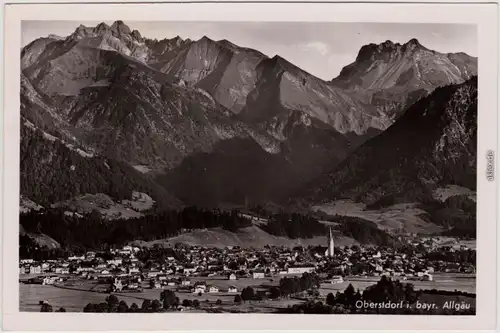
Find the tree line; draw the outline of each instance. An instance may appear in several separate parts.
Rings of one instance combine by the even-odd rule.
[[[325,235],[327,231],[326,227],[316,219],[310,216],[296,213],[278,213],[269,216],[268,223],[260,227],[271,235],[286,237],[293,239],[300,238],[311,238],[320,235]]]
[[[199,308],[201,304],[198,300],[188,300],[186,299],[181,302],[179,298],[176,295],[174,291],[169,290],[165,290],[160,293],[159,299],[145,299],[140,306],[134,302],[129,306],[124,300],[119,300],[117,296],[112,294],[107,297],[104,302],[96,303],[89,303],[84,307],[83,312],[114,313],[149,313],[170,311],[175,310],[181,305],[185,307]]]
[[[466,195],[459,195],[449,197],[443,202],[436,201],[422,206],[428,213],[422,216],[420,216],[428,221],[442,226],[447,229],[442,234],[446,236],[453,236],[462,238],[475,239],[476,237],[477,223],[477,203]]]
[[[379,246],[401,247],[401,242],[383,230],[379,229],[375,223],[361,218],[347,216],[335,215],[327,218],[328,221],[336,223],[335,230],[337,230],[345,236],[353,238],[361,244],[371,244]]]
[[[398,280],[393,280],[383,275],[380,280],[374,285],[368,287],[362,292],[356,291],[352,284],[349,284],[347,288],[342,292],[330,293],[326,296],[325,302],[319,301],[309,301],[280,310],[283,313],[331,314],[421,314],[448,315],[452,314],[457,315],[472,315],[476,313],[474,308],[457,311],[452,311],[447,309],[437,308],[433,310],[425,309],[420,309],[415,306],[416,302],[425,294],[439,295],[468,296],[472,297],[473,294],[458,292],[449,292],[438,290],[415,290],[413,285],[409,283],[402,283]],[[364,306],[360,306],[360,302],[364,302],[376,304],[389,303],[400,303],[404,306],[395,308],[383,308]]]
[[[236,211],[207,210],[194,207],[187,207],[179,211],[165,211],[158,213],[148,214],[138,218],[123,220],[105,220],[97,211],[79,217],[66,215],[62,209],[53,209],[39,212],[33,211],[20,215],[20,222],[26,231],[32,233],[42,233],[48,235],[61,244],[62,248],[83,252],[89,249],[106,249],[112,246],[120,246],[135,240],[149,241],[176,236],[186,229],[196,229],[220,227],[226,230],[234,231],[251,225],[251,221],[243,217]],[[29,252],[29,243],[25,238],[21,252],[25,254]]]
[[[434,250],[424,254],[424,259],[432,261],[439,261],[455,263],[466,264],[476,264],[476,251],[471,249],[463,250],[450,251],[445,248]]]

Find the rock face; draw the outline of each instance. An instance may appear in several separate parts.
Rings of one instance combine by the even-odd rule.
[[[243,111],[245,119],[256,122],[275,121],[290,115],[294,111],[300,111],[308,117],[316,119],[328,125],[341,134],[353,133],[357,135],[363,135],[370,129],[384,130],[389,124],[384,119],[374,112],[372,108],[353,97],[302,70],[280,57],[265,60],[258,66],[258,72],[261,77],[257,86],[250,94],[247,99],[247,104]]]
[[[149,176],[187,203],[212,205],[220,201],[272,201],[286,198],[288,194],[333,168],[361,144],[389,127],[409,103],[436,87],[463,79],[476,72],[476,60],[463,54],[444,55],[431,51],[412,41],[404,45],[386,43],[381,46],[368,45],[362,48],[356,62],[346,67],[333,83],[321,80],[278,56],[271,58],[255,50],[238,46],[226,40],[214,41],[207,37],[194,41],[178,37],[152,41],[118,20],[109,26],[103,23],[93,27],[78,26],[68,37],[52,36],[35,40],[21,51],[21,116],[29,123],[52,136],[98,157],[107,158],[151,171]]]
[[[421,97],[425,96],[437,87],[452,84],[460,83],[477,74],[477,59],[464,53],[452,53],[444,54],[428,49],[420,44],[418,40],[412,39],[403,45],[389,41],[379,44],[369,44],[361,48],[355,62],[343,68],[339,76],[331,81],[334,85],[351,91],[376,108],[376,110],[387,115],[391,119],[397,118],[403,109],[409,106]]]
[[[413,105],[386,131],[364,144],[333,170],[311,183],[302,194],[301,199],[308,204],[324,203],[343,198],[349,198],[369,204],[382,200],[394,202],[423,202],[432,196],[432,191],[438,186],[453,184],[472,189],[476,189],[477,125],[477,77],[473,77],[464,83],[438,88],[427,97],[422,99]]]

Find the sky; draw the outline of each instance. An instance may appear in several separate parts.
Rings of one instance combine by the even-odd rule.
[[[271,57],[277,54],[312,74],[325,80],[330,80],[337,77],[343,67],[353,62],[362,46],[371,43],[381,43],[387,40],[403,44],[413,38],[417,38],[424,47],[441,52],[464,52],[472,56],[477,56],[477,29],[476,25],[456,24],[375,23],[320,23],[298,22],[161,22],[128,21],[124,23],[132,30],[137,29],[143,37],[161,39],[179,36],[184,39],[189,38],[193,40],[206,36],[214,40],[226,39],[239,46],[253,48]],[[70,34],[81,24],[91,27],[95,26],[101,22],[67,21],[22,21],[22,45],[26,45],[35,39],[53,34],[65,37]],[[108,21],[109,26],[114,22]]]

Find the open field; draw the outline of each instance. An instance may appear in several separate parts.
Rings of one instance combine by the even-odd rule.
[[[433,234],[442,231],[441,227],[423,220],[419,215],[425,213],[422,209],[416,208],[416,204],[398,204],[377,210],[365,210],[365,205],[362,203],[357,203],[350,200],[341,200],[313,207],[313,210],[320,211],[330,215],[339,215],[357,217],[376,223],[379,228],[387,231],[402,230],[413,233]]]
[[[237,293],[227,293],[228,286],[236,286],[239,294],[244,287],[250,286],[256,290],[265,290],[277,285],[282,276],[278,275],[270,278],[256,279],[249,278],[234,280],[228,280],[222,277],[196,277],[191,279],[193,285],[197,281],[203,281],[210,285],[215,285],[222,290],[218,293],[206,293],[199,296],[188,291],[179,290],[178,287],[170,287],[166,288],[176,292],[181,301],[185,299],[192,300],[197,299],[201,304],[203,309],[213,307],[219,298],[222,302],[221,309],[225,311],[254,312],[272,312],[278,309],[302,302],[300,300],[292,299],[271,300],[247,302],[239,306],[234,304],[234,298]],[[68,312],[80,312],[89,303],[96,303],[103,302],[108,294],[96,292],[97,282],[85,280],[70,280],[64,288],[52,286],[20,284],[20,311],[36,311],[40,309],[39,301],[46,301],[56,309],[63,306]],[[462,274],[438,274],[434,274],[434,281],[402,281],[412,283],[418,289],[434,289],[452,291],[457,290],[475,294],[476,277],[472,275]],[[321,284],[319,291],[323,298],[329,293],[345,290],[349,283],[353,284],[354,288],[362,291],[379,280],[379,277],[347,277],[343,283],[337,284]],[[134,302],[140,306],[145,299],[160,299],[161,289],[146,289],[139,293],[114,293],[120,300],[124,300],[129,306]]]
[[[143,215],[141,212],[149,209],[154,205],[154,201],[148,194],[135,191],[132,194],[132,200],[124,200],[120,202],[116,202],[108,195],[100,193],[98,194],[87,194],[78,196],[66,201],[51,205],[54,207],[64,207],[72,212],[77,212],[81,214],[88,214],[96,209],[105,216],[111,218],[120,218],[124,219],[141,217]]]
[[[81,312],[87,303],[97,303],[104,302],[108,294],[95,292],[90,290],[67,289],[54,286],[34,285],[20,284],[20,311],[34,312],[38,312],[40,309],[39,301],[45,301],[52,305],[55,310],[62,306],[69,312]],[[278,309],[302,302],[300,300],[290,299],[285,299],[277,301],[272,300],[246,302],[240,305],[234,304],[234,296],[240,293],[227,293],[227,291],[216,293],[205,293],[200,296],[187,291],[177,291],[176,287],[166,288],[174,290],[181,301],[185,299],[192,300],[198,300],[201,305],[201,309],[207,309],[215,306],[215,302],[220,299],[222,303],[220,307],[223,311],[229,312],[233,311],[244,312],[273,312]],[[130,306],[133,302],[140,306],[145,299],[159,299],[162,290],[158,289],[145,289],[140,293],[112,293],[125,302]]]
[[[285,246],[291,247],[301,245],[305,246],[312,245],[323,245],[327,244],[327,236],[318,236],[306,239],[291,239],[272,235],[268,233],[256,226],[249,227],[240,229],[236,232],[232,232],[220,228],[200,229],[191,231],[172,238],[152,241],[151,242],[135,241],[131,244],[137,244],[141,246],[153,246],[157,244],[165,246],[172,246],[178,243],[182,243],[186,244],[220,248],[228,246],[234,246],[262,248],[266,245]],[[358,243],[354,239],[347,237],[340,236],[335,238],[335,242],[336,246],[350,246]]]
[[[60,289],[53,286],[20,284],[20,311],[32,311],[36,312],[40,311],[39,301],[47,301],[55,310],[62,306],[69,312],[81,312],[87,303],[100,303],[106,298],[106,294],[101,294],[88,291],[81,291]]]
[[[476,293],[476,280],[475,276],[466,274],[438,274],[433,275],[433,281],[423,281],[413,280],[401,281],[404,283],[410,283],[414,285],[415,289],[420,290],[435,289],[440,290],[452,291],[456,290],[471,293]],[[338,291],[343,291],[351,283],[356,290],[364,291],[368,286],[376,284],[380,279],[380,277],[347,277],[343,283],[335,284],[322,284],[320,288],[320,294],[325,295],[331,292],[335,294]]]
[[[461,246],[465,246],[470,249],[476,249],[477,244],[477,240],[476,239],[468,240],[458,239],[453,237],[441,236],[439,237],[433,237],[433,240],[438,243],[436,244],[440,247],[450,246],[451,247],[458,248]],[[422,238],[423,241],[427,238]]]
[[[20,235],[27,235],[33,239],[41,246],[45,246],[49,248],[49,249],[53,249],[60,248],[60,244],[52,238],[42,233],[41,234],[35,233],[27,233],[24,228],[20,223],[19,225]]]
[[[438,200],[443,201],[444,201],[450,197],[455,196],[465,195],[466,196],[472,200],[476,201],[477,197],[476,192],[464,187],[459,186],[455,185],[448,185],[448,186],[441,188],[437,188],[433,193],[433,197]]]

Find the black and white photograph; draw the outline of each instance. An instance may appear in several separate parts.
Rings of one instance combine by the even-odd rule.
[[[494,174],[478,167],[493,162],[495,151],[479,144],[478,107],[481,57],[477,24],[457,23],[333,21],[329,22],[236,20],[204,21],[130,19],[130,15],[99,19],[34,19],[20,21],[19,76],[19,117],[19,193],[9,194],[18,197],[18,312],[152,314],[273,314],[285,322],[288,315],[317,316],[396,315],[477,316],[477,263],[479,182],[494,182]]]

